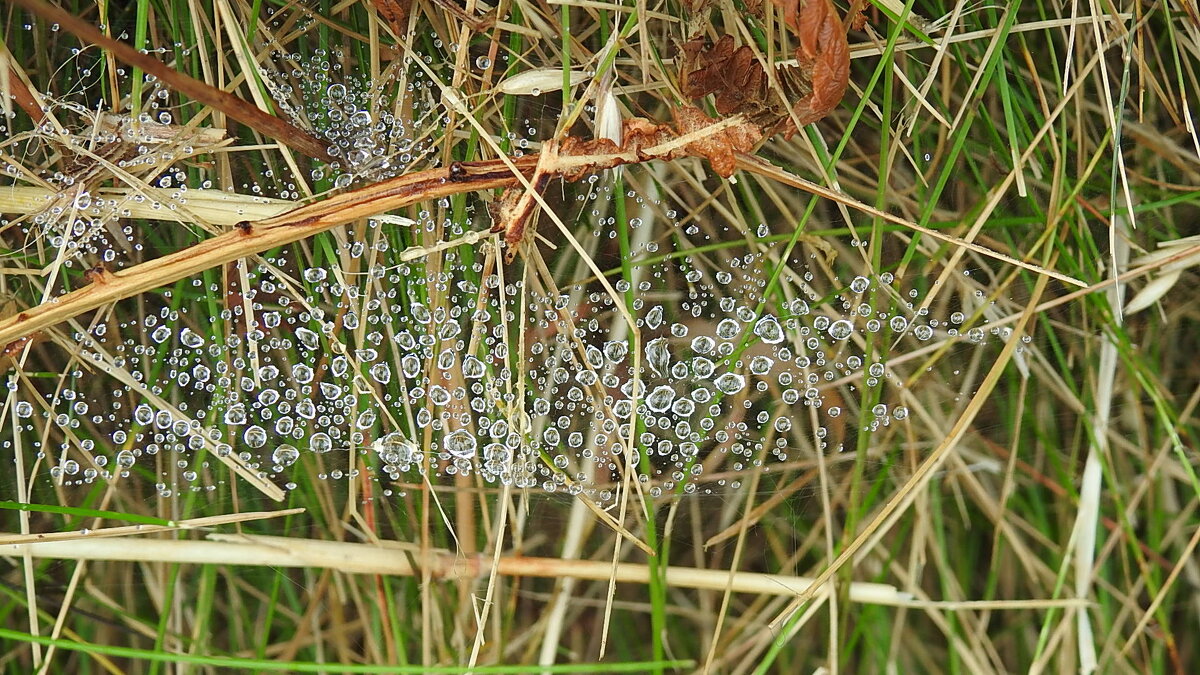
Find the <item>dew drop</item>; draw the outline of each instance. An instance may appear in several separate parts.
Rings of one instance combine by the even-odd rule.
[[[736,320],[730,318],[726,318],[718,323],[716,330],[717,336],[725,340],[732,340],[736,338],[740,331],[740,326]]]
[[[282,467],[291,466],[299,457],[299,452],[294,446],[287,444],[282,444],[275,449],[272,454],[272,460],[275,465]]]
[[[246,429],[243,436],[244,440],[249,447],[257,449],[265,445],[267,438],[267,431],[260,426],[254,425]]]
[[[745,385],[745,378],[741,375],[731,372],[727,372],[716,378],[713,383],[717,388],[725,394],[732,395],[741,391]]]
[[[667,376],[669,369],[670,354],[667,347],[667,342],[665,338],[656,338],[647,343],[646,348],[647,365],[657,374],[661,376]]]
[[[153,421],[154,417],[154,410],[147,404],[144,403],[137,406],[134,411],[134,418],[137,423],[146,426],[150,425]],[[29,411],[33,411],[31,407]]]
[[[318,334],[307,328],[300,327],[296,330],[295,335],[301,344],[308,349],[315,350],[319,348],[320,343]]]
[[[669,409],[675,396],[675,391],[669,386],[665,385],[661,385],[650,392],[645,399],[647,407],[652,411],[657,412],[664,412]]]
[[[309,444],[310,449],[314,452],[323,454],[332,450],[333,444],[329,435],[323,432],[319,432],[314,434],[310,437]]]
[[[849,338],[853,332],[853,326],[849,320],[842,319],[832,323],[828,329],[828,333],[832,339],[841,341]]]
[[[375,381],[385,385],[390,382],[392,374],[391,368],[386,363],[377,363],[370,368],[370,375]]]
[[[445,450],[455,457],[466,459],[472,458],[476,454],[477,442],[475,437],[466,430],[460,429],[447,435],[443,440],[443,445]]]

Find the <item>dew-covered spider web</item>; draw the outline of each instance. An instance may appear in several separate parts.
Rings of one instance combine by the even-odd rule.
[[[939,289],[932,278],[894,274],[895,262],[869,272],[861,242],[847,236],[817,245],[792,222],[764,223],[750,233],[725,225],[717,209],[662,196],[660,167],[629,167],[625,178],[648,191],[617,192],[611,174],[551,189],[554,209],[573,229],[573,244],[544,217],[542,239],[520,263],[505,266],[482,195],[427,204],[402,217],[378,217],[257,258],[229,264],[74,322],[52,349],[75,345],[60,374],[9,380],[16,435],[38,454],[39,470],[60,486],[82,488],[114,478],[144,480],[162,496],[211,491],[248,476],[288,492],[310,474],[330,481],[370,481],[384,498],[427,484],[450,483],[567,493],[610,506],[631,481],[651,497],[735,490],[749,471],[770,472],[871,445],[913,443],[908,426],[930,392],[948,406],[971,393],[970,368],[946,369],[946,359],[971,365],[1008,334],[992,302],[963,271]],[[268,80],[298,124],[321,131],[337,146],[347,166],[318,167],[308,178],[335,188],[435,165],[418,133],[372,108],[372,89],[333,83],[296,95],[289,84],[289,57],[277,56],[286,67]],[[65,267],[86,268],[98,257],[118,268],[144,254],[146,244],[131,229],[112,226],[143,193],[105,198],[62,185],[70,199],[19,225],[29,242],[44,237],[67,250]],[[186,209],[208,184],[189,186],[185,162],[194,148],[180,140],[155,145],[155,161],[125,167],[155,179],[166,210]],[[294,183],[275,181],[280,198],[299,197]],[[118,128],[99,140],[104,147],[125,144]]]
[[[349,231],[341,254],[347,269],[300,265],[284,254],[246,268],[247,289],[200,277],[162,296],[121,303],[111,318],[73,335],[82,350],[64,380],[35,383],[42,403],[25,394],[14,409],[28,433],[45,427],[30,417],[48,418],[64,435],[44,448],[49,476],[65,485],[85,485],[114,473],[152,477],[160,492],[211,490],[231,476],[211,456],[237,455],[242,463],[284,489],[295,487],[297,472],[319,471],[323,479],[371,478],[385,496],[404,485],[466,477],[481,484],[585,495],[602,504],[612,502],[627,464],[651,495],[708,492],[726,486],[726,477],[710,483],[706,474],[734,475],[760,465],[765,470],[847,448],[909,421],[908,388],[929,354],[977,349],[991,331],[977,318],[988,302],[981,295],[956,295],[955,310],[943,315],[921,308],[922,293],[890,275],[832,277],[813,253],[789,261],[786,276],[771,290],[771,245],[750,253],[728,244],[720,257],[692,252],[700,242],[680,232],[673,243],[644,247],[636,283],[613,273],[615,295],[586,277],[550,290],[545,279],[513,267],[497,270],[492,242],[439,251],[437,259],[405,260],[390,223],[374,221],[360,231]],[[636,338],[621,309],[635,318]],[[937,382],[952,397],[955,383]]]

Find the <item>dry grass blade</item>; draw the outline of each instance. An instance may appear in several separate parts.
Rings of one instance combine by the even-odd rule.
[[[238,513],[173,521],[170,525],[155,525],[145,524],[97,528],[84,532],[77,531],[27,534],[0,533],[0,546],[7,545],[62,542],[152,534],[160,532],[217,527],[215,526],[290,516],[304,513],[306,509],[298,507],[274,511]]]
[[[138,546],[129,546],[129,542],[92,538],[70,542],[0,543],[0,552],[13,556],[29,554],[33,557],[80,560],[145,561],[286,567],[330,568],[353,574],[419,575],[426,568],[438,579],[480,579],[494,571],[504,576],[544,578],[566,577],[607,582],[614,574],[612,566],[608,562],[515,556],[465,556],[442,551],[431,551],[427,560],[415,559],[416,567],[403,552],[413,553],[412,546],[387,541],[376,545],[257,535],[210,534],[207,541],[173,540],[138,540]],[[675,587],[782,596],[792,595],[810,586],[812,579],[767,573],[735,572],[694,568],[672,567],[665,571],[669,582]],[[921,603],[887,583],[853,582],[849,590],[851,602],[892,606],[936,606],[940,603]],[[1029,607],[1078,606],[1078,601],[1068,600],[1050,603],[1040,602],[959,603],[960,608],[1024,609]],[[619,583],[647,584],[651,570],[643,564],[619,563],[614,576]]]

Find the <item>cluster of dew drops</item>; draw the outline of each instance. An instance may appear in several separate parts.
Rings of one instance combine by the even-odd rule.
[[[885,358],[865,358],[862,338],[872,332],[910,347],[949,337],[967,344],[984,342],[984,327],[963,328],[962,311],[940,320],[918,309],[919,295],[902,291],[890,274],[854,277],[842,287],[817,293],[814,274],[802,271],[810,291],[780,304],[764,302],[766,262],[760,252],[733,258],[728,269],[707,272],[708,262],[684,256],[658,266],[635,286],[617,280],[618,299],[595,284],[574,284],[552,294],[496,272],[486,274],[479,257],[451,251],[437,273],[390,257],[391,251],[355,249],[355,255],[373,258],[368,272],[351,277],[318,265],[282,279],[269,264],[249,270],[250,286],[240,306],[213,311],[203,303],[173,303],[168,292],[160,308],[134,320],[104,323],[77,335],[83,365],[68,373],[67,387],[45,394],[48,407],[24,398],[14,405],[18,420],[61,484],[84,484],[119,473],[152,472],[160,493],[213,490],[228,475],[212,456],[236,453],[243,464],[290,490],[298,470],[334,480],[367,477],[382,483],[379,494],[389,496],[426,480],[464,476],[488,484],[579,494],[611,504],[626,466],[656,495],[736,488],[737,479],[706,481],[704,472],[737,472],[842,449],[823,423],[846,415],[871,432],[906,420],[909,411],[895,396],[862,412],[844,387],[896,382]],[[34,416],[51,420],[77,440],[42,448]],[[626,292],[632,292],[639,342],[615,332]],[[117,370],[133,374],[135,384],[120,384]],[[283,268],[290,262],[281,257],[265,261]]]
[[[329,50],[318,48],[309,56],[277,51],[272,54],[275,67],[264,80],[284,113],[298,126],[309,130],[328,143],[329,153],[334,161],[327,166],[319,165],[310,173],[314,183],[331,177],[335,188],[347,187],[357,180],[380,180],[398,175],[429,160],[428,154],[433,146],[430,138],[422,129],[446,123],[444,110],[434,104],[431,81],[412,71],[390,71],[377,81],[345,71],[343,61],[345,54],[339,49]],[[413,119],[407,122],[390,109],[401,100],[409,100]],[[403,85],[408,96],[397,98],[395,89]]]

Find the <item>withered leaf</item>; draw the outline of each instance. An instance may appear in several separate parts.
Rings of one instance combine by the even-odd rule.
[[[530,182],[531,189],[520,186],[507,188],[490,208],[493,221],[492,232],[503,232],[506,245],[506,262],[511,263],[523,242],[531,239],[536,227],[537,206],[534,193],[542,193],[551,179],[556,176],[568,181],[574,181],[600,170],[650,160],[670,160],[686,157],[702,157],[708,160],[716,173],[727,178],[736,170],[738,153],[750,152],[763,137],[762,129],[747,120],[714,120],[694,106],[681,106],[675,110],[673,125],[655,123],[643,118],[631,118],[624,121],[621,146],[606,138],[584,140],[571,136],[544,144]]]
[[[407,34],[407,26],[411,0],[373,0],[373,4],[380,17],[386,22],[396,36],[402,38]]]
[[[495,232],[503,232],[506,245],[505,259],[509,264],[513,261],[522,243],[531,238],[535,231],[537,216],[539,212],[534,193],[542,194],[554,174],[552,169],[559,156],[557,143],[551,139],[543,145],[536,168],[530,179],[530,189],[520,185],[505,189],[498,200],[490,206],[493,223],[491,230]]]
[[[706,130],[713,128],[716,121],[709,117],[701,110],[692,106],[679,107],[675,112],[676,129],[682,135],[695,134],[699,137],[683,146],[682,154],[687,155],[704,157],[708,159],[714,171],[726,179],[733,174],[736,168],[736,154],[751,151],[763,137],[763,132],[757,125],[747,122],[727,126],[712,133],[705,133]]]
[[[714,45],[702,38],[694,39],[683,45],[683,66],[680,76],[682,94],[693,99],[713,94],[716,111],[724,115],[741,114],[768,134],[783,133],[789,136],[800,126],[822,119],[840,102],[849,81],[849,50],[844,28],[830,0],[771,0],[784,11],[784,21],[800,39],[795,53],[797,65],[776,67],[775,76],[784,92],[794,104],[785,103],[771,87],[769,79],[753,50],[747,46],[736,47],[732,36],[724,35]]]
[[[557,173],[567,180],[574,181],[596,171],[621,165],[652,160],[670,160],[686,157],[703,157],[709,160],[715,172],[727,178],[735,171],[738,153],[749,152],[764,136],[761,128],[747,120],[727,121],[714,120],[694,106],[682,106],[674,110],[674,125],[658,124],[643,118],[625,119],[623,126],[623,143],[619,146],[607,139],[584,140],[574,137],[564,138],[559,152],[562,157],[588,160],[570,165],[557,167]]]

